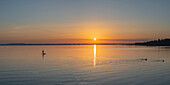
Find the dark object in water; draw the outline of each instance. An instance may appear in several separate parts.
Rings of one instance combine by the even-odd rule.
[[[164,62],[164,60],[158,60],[156,61]]]
[[[147,58],[143,59],[144,58],[140,59],[143,60],[147,61]]]
[[[42,50],[42,54],[43,56],[47,54],[43,51],[45,50]]]
[[[159,60],[163,62],[165,61],[163,60]]]
[[[165,62],[165,60],[155,60],[155,62]]]

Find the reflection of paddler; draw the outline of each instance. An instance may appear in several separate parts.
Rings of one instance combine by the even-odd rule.
[[[42,50],[42,55],[46,55],[47,54],[43,51],[45,50]]]

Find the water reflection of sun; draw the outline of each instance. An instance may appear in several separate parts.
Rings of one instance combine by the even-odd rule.
[[[96,45],[94,45],[94,61],[93,64],[95,68],[96,65]]]

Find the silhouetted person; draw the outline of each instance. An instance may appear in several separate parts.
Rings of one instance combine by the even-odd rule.
[[[45,50],[42,50],[42,56],[43,56],[47,54],[43,51]]]

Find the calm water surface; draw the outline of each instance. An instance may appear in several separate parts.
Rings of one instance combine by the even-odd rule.
[[[130,46],[108,45],[61,45],[59,46],[0,46],[0,85],[64,85],[81,85],[79,84],[86,85],[170,85],[170,47],[157,47],[135,46]],[[47,53],[44,57],[40,54],[43,49]],[[147,58],[147,61],[140,59]],[[164,62],[161,60],[165,60]]]

